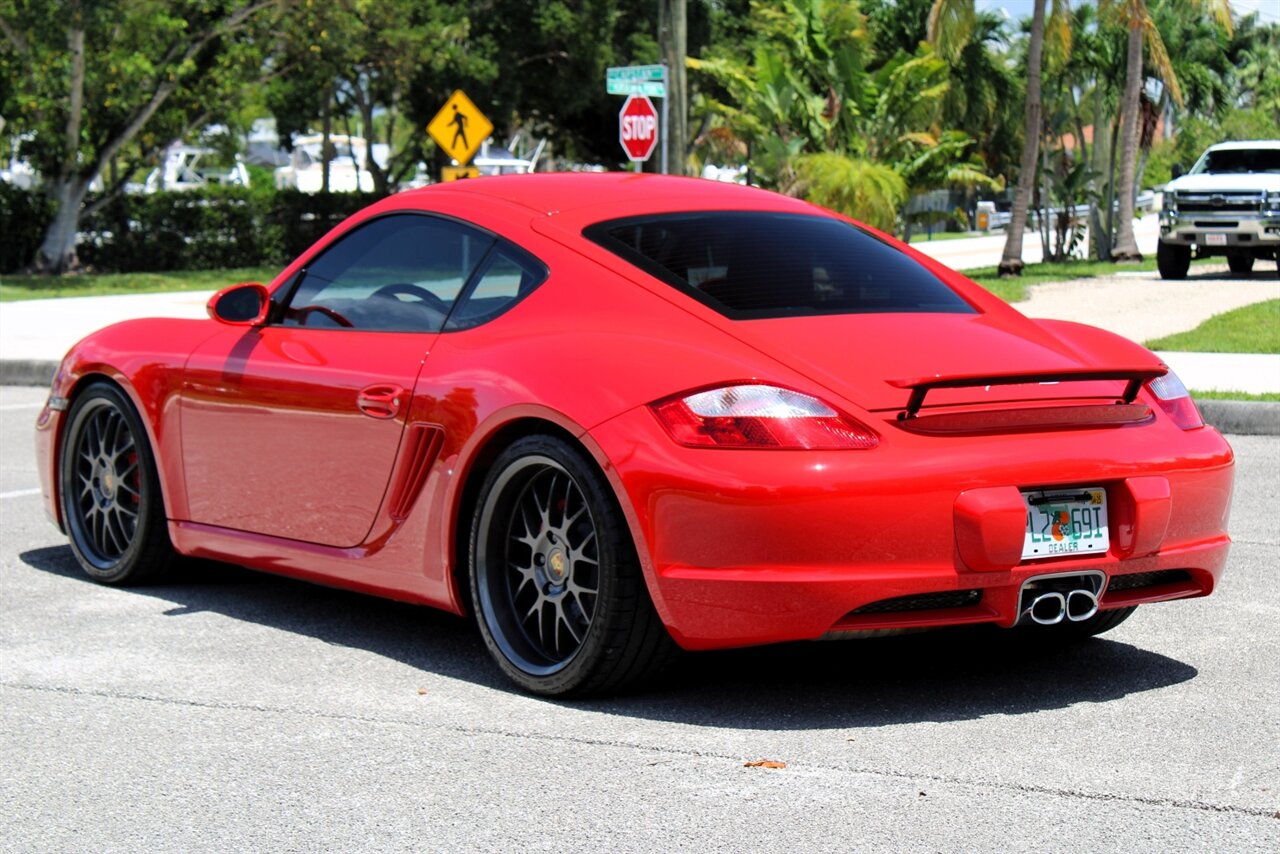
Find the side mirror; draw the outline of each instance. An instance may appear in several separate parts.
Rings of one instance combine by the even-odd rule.
[[[241,283],[224,289],[213,295],[207,303],[207,310],[211,318],[226,324],[242,326],[258,326],[266,323],[270,305],[270,296],[265,286],[259,283]]]
[[[1176,163],[1171,166],[1171,175],[1173,179],[1177,179],[1183,175],[1185,170],[1181,164],[1176,164]]]

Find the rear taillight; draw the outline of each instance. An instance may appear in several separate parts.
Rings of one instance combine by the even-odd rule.
[[[651,409],[676,442],[693,447],[784,449],[870,449],[878,446],[878,436],[866,426],[812,396],[769,385],[743,384],[727,386],[671,398],[652,404]]]
[[[1170,372],[1149,382],[1146,387],[1156,399],[1162,411],[1181,429],[1188,430],[1204,427],[1203,418],[1186,388],[1177,376],[1171,370]]]

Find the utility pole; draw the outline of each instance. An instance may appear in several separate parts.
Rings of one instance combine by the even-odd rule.
[[[673,174],[684,175],[688,144],[687,135],[687,86],[685,60],[687,51],[687,0],[659,0],[659,41],[663,61],[667,67],[667,94],[664,112],[669,116],[668,126],[663,129],[671,153],[669,171]]]

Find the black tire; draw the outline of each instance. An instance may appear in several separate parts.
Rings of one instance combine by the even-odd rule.
[[[1191,258],[1191,248],[1185,245],[1167,243],[1160,241],[1157,248],[1157,266],[1162,279],[1170,279],[1179,280],[1185,278],[1189,269]]]
[[[109,383],[94,383],[76,398],[69,412],[59,458],[59,486],[61,509],[73,553],[86,573],[97,582],[112,585],[129,585],[155,580],[171,567],[176,556],[170,541],[156,467],[147,434],[131,402],[119,388]]]
[[[650,601],[630,533],[610,485],[591,460],[565,441],[549,436],[531,436],[516,441],[498,457],[483,484],[473,520],[470,547],[470,583],[478,624],[487,648],[505,674],[525,690],[545,696],[594,695],[617,692],[657,675],[676,648]]]
[[[1252,255],[1240,253],[1228,253],[1227,260],[1230,271],[1235,274],[1247,274],[1251,272],[1253,268],[1255,259]]]

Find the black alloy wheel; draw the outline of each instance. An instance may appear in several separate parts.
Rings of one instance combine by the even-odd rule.
[[[674,647],[650,602],[628,529],[608,483],[592,462],[568,443],[552,436],[534,436],[519,440],[500,455],[487,476],[472,527],[470,570],[472,595],[485,644],[503,671],[524,689],[548,696],[596,694],[617,690],[656,673]]]
[[[128,398],[115,386],[100,382],[82,391],[71,408],[61,447],[59,466],[59,489],[62,513],[73,551],[81,566],[92,579],[109,584],[130,584],[152,579],[168,568],[174,555],[168,536],[155,464],[146,434]]]

